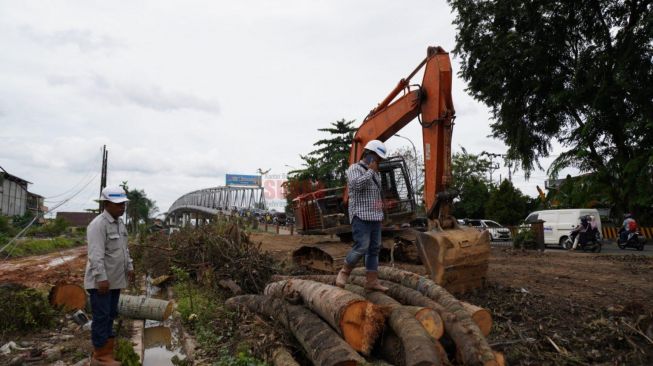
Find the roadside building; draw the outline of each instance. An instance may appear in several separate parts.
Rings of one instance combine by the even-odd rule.
[[[29,211],[40,217],[48,210],[44,207],[44,198],[39,195],[28,191],[28,185],[32,183],[9,173],[0,166],[0,216],[23,216]]]
[[[57,212],[56,219],[62,219],[72,228],[86,228],[90,223],[99,213],[93,212]]]

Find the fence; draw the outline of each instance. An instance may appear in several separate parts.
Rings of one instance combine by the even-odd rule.
[[[616,240],[618,236],[619,227],[602,227],[602,234],[603,238]],[[643,235],[648,239],[653,239],[653,227],[640,227],[639,230],[641,235]]]

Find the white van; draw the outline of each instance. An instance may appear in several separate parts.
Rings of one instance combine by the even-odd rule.
[[[599,213],[596,209],[561,209],[559,210],[545,210],[533,212],[526,217],[525,222],[529,224],[537,220],[543,220],[544,232],[544,241],[546,245],[558,245],[564,248],[564,243],[568,237],[571,230],[572,230],[580,224],[580,217],[589,215],[593,216],[599,233],[603,233]]]

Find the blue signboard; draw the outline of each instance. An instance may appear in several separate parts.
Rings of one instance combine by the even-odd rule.
[[[226,185],[251,186],[261,186],[261,176],[257,175],[248,175],[230,174],[226,174]]]

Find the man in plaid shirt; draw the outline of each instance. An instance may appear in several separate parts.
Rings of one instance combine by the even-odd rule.
[[[378,140],[372,140],[366,144],[362,159],[348,168],[347,173],[349,200],[349,215],[355,245],[345,258],[345,262],[336,279],[336,286],[344,287],[351,272],[361,258],[365,258],[366,275],[367,279],[365,289],[373,291],[388,291],[386,287],[380,285],[378,278],[378,258],[381,245],[381,224],[384,219],[381,183],[381,177],[378,170],[378,163],[387,157],[387,151],[384,144]]]

